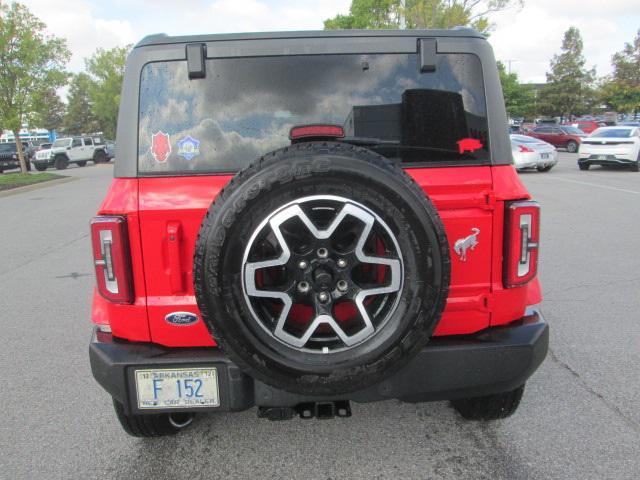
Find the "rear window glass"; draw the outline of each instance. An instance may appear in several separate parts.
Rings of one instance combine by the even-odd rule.
[[[535,138],[522,135],[511,135],[511,140],[518,143],[540,143],[540,140]]]
[[[206,61],[206,79],[188,80],[186,61],[147,64],[142,71],[140,91],[139,132],[139,171],[143,173],[236,172],[259,156],[290,144],[289,131],[293,126],[318,124],[343,125],[348,140],[363,143],[387,157],[403,163],[450,161],[489,161],[489,151],[485,98],[480,60],[469,54],[438,55],[435,72],[421,73],[416,54],[389,54],[371,55],[350,54],[216,59]]]
[[[621,138],[627,138],[631,136],[632,129],[615,129],[597,130],[591,134],[591,137],[598,137]]]

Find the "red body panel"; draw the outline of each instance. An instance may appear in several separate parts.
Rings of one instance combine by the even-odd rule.
[[[94,290],[92,317],[94,323],[104,324],[109,323],[115,336],[134,341],[151,341],[146,305],[147,301],[143,264],[142,260],[143,256],[138,211],[138,179],[114,179],[99,210],[97,215],[127,215],[127,222],[132,262],[134,293],[134,303],[130,305],[112,303],[106,300]]]
[[[169,346],[215,346],[202,320],[190,325],[174,325],[165,321],[165,316],[172,312],[185,311],[199,314],[192,285],[192,259],[199,227],[208,207],[231,178],[227,175],[160,178],[115,179],[99,214],[127,214],[134,272],[135,300],[134,305],[113,305],[98,296],[94,297],[93,320],[97,323],[110,323],[115,336],[132,340],[148,341]],[[530,198],[512,166],[456,168],[418,168],[406,170],[430,197],[438,209],[447,233],[452,261],[451,289],[446,308],[434,335],[444,335],[472,333],[494,325],[508,323],[522,316],[526,306],[541,302],[540,288],[537,279],[522,288],[504,289],[502,285],[502,264],[504,217],[504,201]],[[477,244],[467,250],[464,262],[454,248],[456,240],[463,240],[474,233],[478,229]]]

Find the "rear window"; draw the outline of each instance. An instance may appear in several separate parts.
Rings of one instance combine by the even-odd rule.
[[[420,73],[417,54],[384,54],[374,55],[349,54],[215,59],[206,61],[207,78],[188,81],[186,61],[147,63],[141,74],[139,113],[138,165],[140,173],[216,173],[237,171],[261,155],[290,144],[289,131],[293,126],[316,124],[336,124],[344,127],[348,141],[363,143],[387,157],[406,164],[420,164],[426,162],[487,162],[489,158],[488,133],[484,88],[479,58],[469,54],[438,55],[435,72]]]
[[[511,140],[517,143],[540,143],[539,139],[522,135],[511,135]]]
[[[622,128],[618,129],[605,129],[607,130],[599,129],[591,134],[592,138],[604,137],[613,138],[627,138],[631,136],[632,130],[631,128],[625,129]]]

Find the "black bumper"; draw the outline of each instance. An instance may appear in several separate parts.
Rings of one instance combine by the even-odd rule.
[[[0,167],[4,169],[8,169],[19,168],[20,166],[19,160],[12,159],[0,158]]]
[[[366,402],[394,399],[412,402],[454,399],[485,395],[512,390],[523,384],[544,360],[548,347],[548,326],[538,310],[532,309],[521,319],[508,326],[491,328],[473,335],[434,338],[405,368],[390,378],[368,389],[352,393],[332,396],[304,396],[276,389],[246,375],[217,348],[164,348],[153,344],[124,342],[113,338],[109,333],[95,331],[90,346],[90,361],[94,377],[112,396],[124,405],[127,413],[156,413],[161,410],[150,412],[139,412],[137,405],[133,371],[140,368],[216,367],[219,375],[220,407],[200,410],[239,411],[255,406],[285,407],[311,402],[346,400]]]
[[[578,161],[579,164],[584,164],[606,166],[629,166],[637,164],[637,160],[618,158],[613,155],[606,155],[606,158],[602,158],[598,155],[594,155],[584,158],[579,158]]]

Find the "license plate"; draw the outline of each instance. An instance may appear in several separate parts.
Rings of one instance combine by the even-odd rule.
[[[598,155],[597,158],[599,160],[606,160],[607,156],[605,155]]]
[[[549,158],[549,154],[547,153],[542,153],[541,156],[542,159],[547,159]]]
[[[194,368],[190,369],[154,369],[136,370],[135,375],[138,409],[146,409],[209,407],[216,407],[220,405],[219,400],[218,377],[216,368]]]

